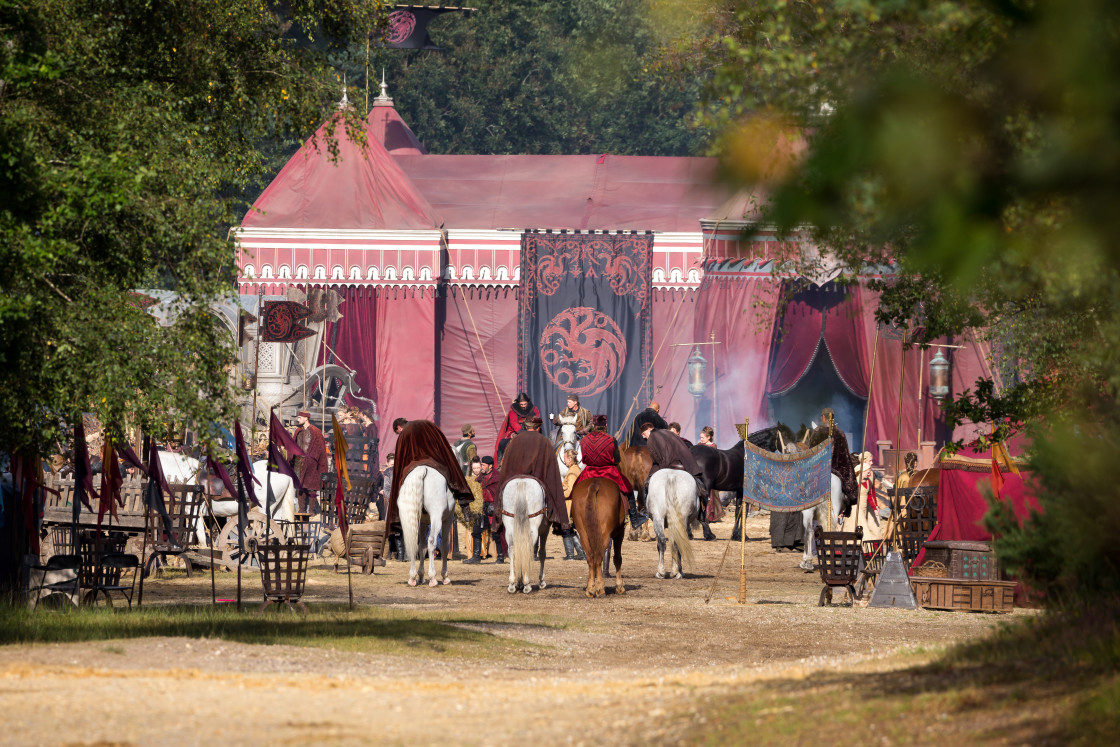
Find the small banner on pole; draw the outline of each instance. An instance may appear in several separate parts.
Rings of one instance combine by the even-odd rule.
[[[302,304],[292,301],[264,301],[261,323],[261,338],[262,342],[283,343],[289,343],[298,341],[311,336],[315,333],[302,323],[310,316],[310,310]]]
[[[831,493],[831,468],[832,442],[830,438],[810,450],[793,454],[780,454],[766,451],[745,440],[744,493],[745,499],[776,512],[794,512],[810,508],[829,498]]]

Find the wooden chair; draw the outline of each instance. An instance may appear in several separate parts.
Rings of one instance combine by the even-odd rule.
[[[189,579],[193,574],[193,565],[187,554],[197,543],[197,525],[203,503],[200,485],[171,485],[172,492],[169,500],[165,503],[171,525],[169,534],[160,515],[149,508],[147,545],[149,554],[143,562],[143,571],[146,577],[154,568],[166,564],[167,556],[177,556],[182,558]]]
[[[42,596],[50,596],[57,592],[64,594],[75,608],[79,606],[80,592],[79,574],[81,563],[81,557],[75,554],[52,555],[45,564],[35,563],[30,565],[30,577],[27,591],[31,604],[31,610],[36,609]]]
[[[101,555],[93,585],[87,593],[85,599],[86,604],[96,604],[97,596],[103,593],[108,606],[112,606],[111,592],[120,593],[128,602],[129,609],[131,609],[133,596],[135,592],[140,563],[138,556],[121,552],[112,552]],[[122,578],[127,572],[129,576],[129,584],[122,583]]]

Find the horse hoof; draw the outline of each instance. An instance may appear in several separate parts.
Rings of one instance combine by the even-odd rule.
[[[678,579],[678,580],[683,578],[683,575],[679,572],[673,576],[674,579]]]
[[[408,585],[413,587],[417,586],[417,579],[411,577],[408,581]]]
[[[449,578],[447,577],[445,577],[442,583],[445,585],[450,585],[451,582]]]
[[[512,594],[516,593],[517,589],[516,585],[515,584],[511,584],[507,587],[508,593]]]
[[[590,590],[585,590],[585,595],[589,598],[594,598],[595,594]]]
[[[440,583],[434,578],[429,581],[429,587],[437,587]]]
[[[545,589],[547,585],[547,583],[542,579],[539,584],[539,589]]]
[[[621,586],[616,586],[616,594],[621,595],[625,594],[626,593],[626,589],[625,587],[620,585]]]
[[[532,585],[527,585],[522,588],[523,593],[527,594],[531,593],[532,589]]]
[[[665,577],[663,572],[658,571],[655,575],[655,577],[659,579],[663,579]]]
[[[810,560],[804,560],[799,563],[799,567],[807,572],[812,572],[815,568],[813,562]]]

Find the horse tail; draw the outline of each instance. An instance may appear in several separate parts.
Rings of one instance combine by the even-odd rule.
[[[530,530],[528,514],[528,488],[525,482],[519,481],[514,487],[514,524],[512,558],[515,579],[519,581],[529,576],[532,552],[530,537]]]
[[[676,546],[681,556],[681,565],[691,568],[694,563],[694,557],[681,508],[680,499],[684,497],[678,493],[678,475],[673,475],[673,479],[667,480],[665,485],[666,513],[668,521],[668,537]]]
[[[403,482],[398,497],[398,511],[407,558],[411,562],[418,560],[419,524],[424,496],[424,480],[428,469],[424,467],[419,467],[407,476]]]

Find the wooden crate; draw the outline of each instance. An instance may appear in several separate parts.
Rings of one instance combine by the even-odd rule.
[[[980,541],[928,541],[924,544],[927,550],[926,560],[940,562],[948,568],[948,577],[973,581],[996,580],[1001,579],[998,561],[989,543]]]
[[[972,581],[950,578],[935,578],[914,576],[910,579],[915,593],[915,597],[920,607],[930,609],[998,612],[1011,612],[1014,606],[1014,582],[985,580],[981,581]]]

